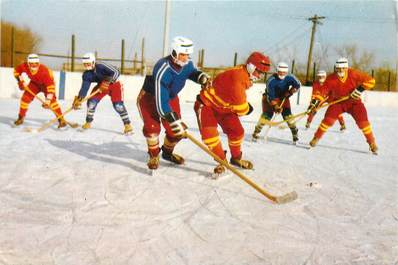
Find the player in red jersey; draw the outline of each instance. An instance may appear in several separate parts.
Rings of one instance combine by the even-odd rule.
[[[308,108],[309,112],[307,120],[305,127],[309,128],[312,121],[314,117],[317,112],[315,108],[314,107],[315,105],[320,106],[327,102],[329,102],[327,94],[328,94],[327,87],[323,85],[326,79],[327,73],[323,70],[319,70],[317,74],[317,80],[313,83],[311,100],[310,104]],[[342,131],[346,129],[346,128],[344,120],[342,113],[338,116],[338,120],[340,124],[340,131]]]
[[[324,85],[328,90],[328,95],[330,100],[336,100],[345,96],[349,96],[349,99],[336,104],[330,105],[327,110],[324,118],[310,143],[310,146],[315,147],[319,140],[327,130],[327,129],[333,125],[341,113],[349,113],[354,119],[358,127],[360,128],[364,135],[372,153],[377,154],[378,147],[377,147],[370,123],[368,120],[367,110],[361,100],[361,95],[364,90],[369,90],[373,88],[375,84],[375,79],[363,72],[348,67],[348,60],[345,58],[339,58],[335,65],[335,73],[329,75],[326,79]]]
[[[45,102],[41,105],[45,108],[53,110],[56,117],[60,117],[58,128],[65,127],[67,124],[65,120],[62,116],[62,111],[56,99],[55,84],[52,71],[42,64],[41,64],[37,54],[28,54],[27,61],[17,66],[14,70],[14,75],[18,83],[19,89],[24,92],[21,98],[18,119],[13,123],[17,126],[23,124],[26,113],[30,104],[38,93],[43,92],[45,96]],[[29,84],[25,84],[26,78],[30,80]],[[27,91],[26,88],[27,87],[31,92]]]
[[[247,101],[246,90],[250,88],[255,80],[262,78],[266,72],[270,69],[270,61],[268,57],[258,52],[253,52],[247,60],[246,64],[235,67],[218,74],[210,86],[203,87],[200,93],[197,97],[194,108],[196,113],[199,127],[203,142],[207,145],[209,149],[217,155],[220,159],[225,160],[226,156],[222,146],[217,128],[219,124],[223,131],[228,137],[228,142],[231,155],[230,163],[239,167],[249,169],[253,168],[253,164],[250,161],[242,159],[241,144],[244,138],[244,130],[238,117],[252,113],[253,108]],[[225,169],[221,164],[214,169],[214,173],[219,174],[223,173]]]

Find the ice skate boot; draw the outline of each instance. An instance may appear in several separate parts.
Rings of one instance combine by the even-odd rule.
[[[162,158],[173,163],[178,164],[184,164],[185,161],[184,158],[179,155],[169,151],[162,146]]]
[[[342,124],[340,127],[340,130],[342,133],[345,129],[346,131],[346,127],[345,124]]]
[[[377,155],[378,153],[377,154],[378,148],[375,142],[372,143],[370,143],[369,146],[370,151],[374,154]]]
[[[317,144],[319,140],[319,139],[315,137],[310,141],[309,145],[312,147],[315,147]]]
[[[147,164],[148,168],[152,170],[156,170],[159,166],[159,155],[155,156],[150,156],[148,161]]]
[[[130,123],[126,124],[124,124],[124,134],[128,135],[131,134],[132,134],[133,130],[133,129]]]
[[[19,115],[18,114],[18,119],[15,121],[14,122],[15,125],[18,126],[22,124],[23,124],[24,120],[24,117]]]
[[[240,156],[236,158],[231,157],[230,162],[230,164],[237,166],[244,169],[253,169],[253,165],[251,161],[241,159],[242,155],[241,153]]]
[[[67,126],[67,124],[66,120],[62,117],[58,119],[59,125],[58,123],[58,128],[63,128]]]
[[[87,122],[82,125],[82,129],[86,130],[90,128],[91,128],[91,123],[89,122]]]

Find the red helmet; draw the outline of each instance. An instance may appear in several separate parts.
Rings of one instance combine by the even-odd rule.
[[[246,68],[249,74],[251,79],[256,80],[262,77],[259,75],[263,75],[270,70],[271,63],[269,57],[259,52],[253,52],[248,58],[246,64]]]
[[[253,52],[248,58],[246,64],[250,64],[254,65],[257,70],[264,73],[268,72],[270,69],[271,64],[270,61],[269,57],[259,52]]]

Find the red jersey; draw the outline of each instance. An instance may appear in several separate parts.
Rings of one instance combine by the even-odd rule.
[[[313,84],[312,89],[312,94],[311,99],[316,99],[320,101],[321,102],[325,101],[328,95],[328,90],[326,86],[323,85],[325,84],[320,84],[320,82],[319,81],[315,81]]]
[[[375,79],[365,73],[355,69],[349,68],[345,78],[341,78],[335,73],[328,75],[325,81],[324,85],[328,90],[329,100],[335,100],[345,96],[347,96],[359,86],[361,86],[366,90],[372,89],[375,85]]]
[[[240,115],[246,115],[249,111],[249,105],[247,101],[246,90],[252,86],[252,82],[246,69],[245,66],[241,65],[225,71],[217,75],[213,82],[211,87],[207,89],[203,89],[200,93],[200,98],[205,105],[210,106],[217,110],[219,112],[226,113],[231,112]]]
[[[39,64],[39,69],[35,72],[31,72],[29,68],[27,63],[26,62],[17,66],[14,70],[14,76],[17,78],[23,73],[25,72],[29,78],[31,82],[38,86],[43,92],[45,92],[55,94],[55,84],[52,71],[48,69],[45,65],[41,64]]]

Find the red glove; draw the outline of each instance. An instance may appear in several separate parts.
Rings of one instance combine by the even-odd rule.
[[[25,85],[23,81],[21,80],[22,81],[18,81],[18,86],[21,91],[24,91],[25,89]]]

